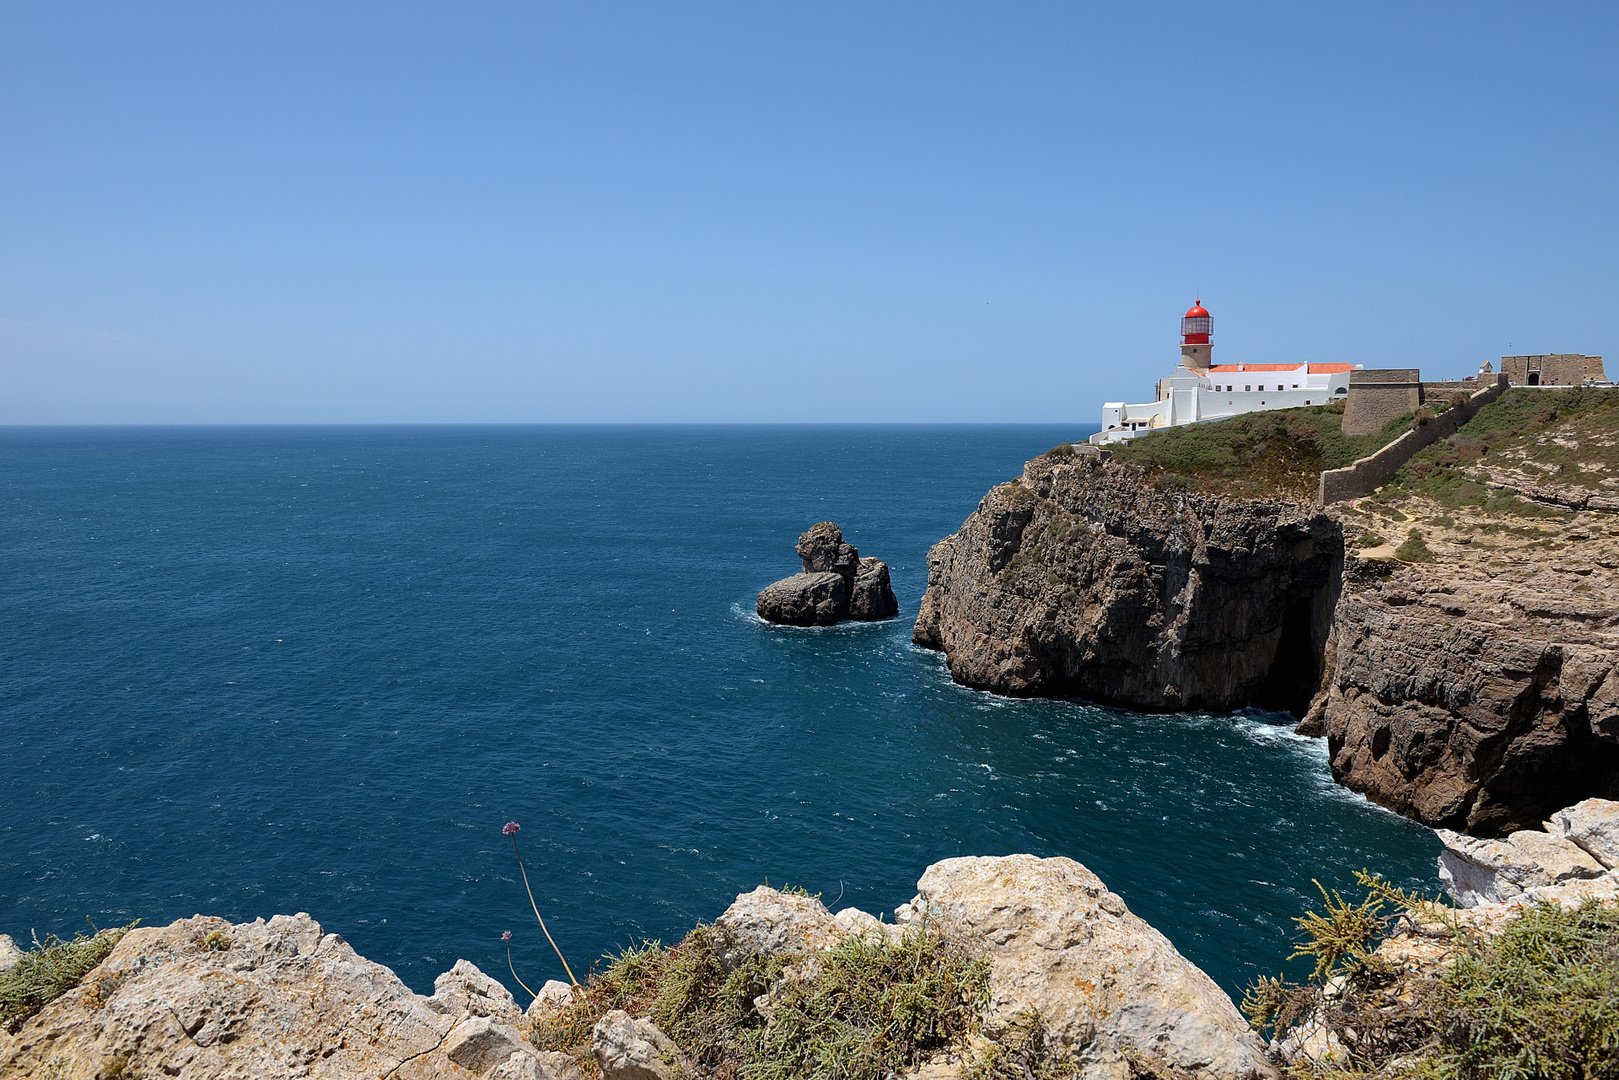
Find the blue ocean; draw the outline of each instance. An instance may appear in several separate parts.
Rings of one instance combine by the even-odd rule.
[[[1361,866],[1433,892],[1435,838],[1331,783],[1323,742],[1293,736],[1290,718],[1265,713],[1144,715],[1073,701],[1014,701],[954,686],[940,656],[909,644],[930,545],[956,530],[989,487],[1018,473],[1024,460],[1089,429],[1057,427],[725,427],[44,429],[0,430],[0,930],[20,940],[131,921],[159,924],[201,912],[240,920],[304,910],[420,991],[461,956],[512,985],[500,933],[512,929],[516,969],[528,983],[563,974],[532,916],[502,824],[515,820],[540,909],[575,970],[642,938],[673,940],[759,883],[802,885],[830,904],[884,912],[907,900],[928,863],[956,855],[1026,852],[1079,859],[1230,991],[1282,967],[1315,884],[1348,889]],[[759,588],[796,570],[795,536],[818,520],[838,521],[850,543],[889,562],[902,616],[889,622],[810,630],[766,626],[752,612]]]

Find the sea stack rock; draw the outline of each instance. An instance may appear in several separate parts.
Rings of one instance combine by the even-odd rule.
[[[891,588],[888,567],[876,558],[861,558],[856,548],[844,542],[840,528],[832,522],[821,522],[800,535],[795,550],[802,562],[802,572],[768,586],[759,594],[756,609],[759,617],[771,622],[800,626],[831,625],[846,619],[873,621],[896,616],[899,607]]]

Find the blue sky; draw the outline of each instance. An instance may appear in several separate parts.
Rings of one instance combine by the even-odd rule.
[[[1618,371],[1619,7],[1592,5],[1413,5],[741,4],[0,4],[0,423],[787,421],[1095,421],[1104,398],[1144,399],[1177,356],[1176,321],[1199,289],[1216,318],[1216,354],[1227,361],[1337,360],[1460,376],[1508,350],[1604,353]]]

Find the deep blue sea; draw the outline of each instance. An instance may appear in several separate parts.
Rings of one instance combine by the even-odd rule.
[[[952,685],[940,656],[909,644],[930,544],[956,530],[984,492],[1042,451],[1089,428],[1031,427],[628,427],[7,429],[0,440],[0,930],[19,939],[141,919],[155,925],[201,912],[238,920],[304,910],[422,991],[460,956],[511,983],[499,934],[512,929],[519,973],[530,983],[562,973],[531,916],[501,824],[514,819],[543,914],[574,967],[641,938],[674,939],[759,882],[791,883],[876,913],[906,901],[928,863],[955,855],[1027,852],[1080,859],[1230,991],[1281,966],[1314,885],[1346,887],[1362,865],[1433,892],[1434,837],[1330,783],[1323,742],[1291,735],[1289,719],[1266,714],[1146,716],[1075,702],[1006,700]],[[752,613],[757,590],[794,570],[797,533],[830,518],[863,553],[888,560],[903,614],[887,623],[804,630],[765,626]]]

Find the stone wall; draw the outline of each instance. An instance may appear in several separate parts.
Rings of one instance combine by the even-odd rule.
[[[1390,421],[1415,411],[1422,402],[1422,388],[1419,369],[1364,369],[1350,372],[1349,387],[1341,427],[1345,435],[1360,435],[1374,433]]]
[[[1450,436],[1482,407],[1494,401],[1508,387],[1507,376],[1496,375],[1496,381],[1471,395],[1466,405],[1453,407],[1424,424],[1420,424],[1372,455],[1359,459],[1350,466],[1323,472],[1320,480],[1319,499],[1323,506],[1365,496],[1385,482],[1416,453],[1442,438]],[[1349,414],[1346,406],[1345,421]]]
[[[1448,402],[1454,394],[1460,392],[1469,397],[1481,387],[1489,385],[1492,377],[1486,376],[1484,382],[1456,380],[1435,382],[1427,381],[1421,383],[1421,399],[1423,403],[1428,404],[1441,401]]]
[[[1536,354],[1532,355],[1506,356],[1501,357],[1500,370],[1513,386],[1543,385],[1548,386],[1579,386],[1586,380],[1607,381],[1601,356],[1588,356],[1581,354]]]

